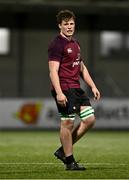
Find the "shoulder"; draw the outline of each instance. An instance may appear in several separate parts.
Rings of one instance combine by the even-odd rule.
[[[56,48],[54,47],[59,47],[63,44],[62,41],[62,40],[59,35],[57,36],[51,40],[50,44],[49,44],[48,48],[54,48],[52,47]]]
[[[55,61],[55,59],[59,61],[62,59],[62,53],[64,49],[64,44],[62,40],[59,35],[57,36],[53,39],[48,47],[48,54],[49,60],[52,59],[54,59]]]
[[[80,45],[79,41],[75,38],[72,38],[73,42],[79,45],[80,47]]]

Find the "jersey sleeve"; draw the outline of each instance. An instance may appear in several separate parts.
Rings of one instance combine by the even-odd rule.
[[[51,61],[59,61],[60,62],[62,58],[62,48],[60,43],[58,42],[60,41],[54,41],[49,45],[48,50],[48,60]]]

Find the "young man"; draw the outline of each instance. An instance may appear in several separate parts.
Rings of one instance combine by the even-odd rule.
[[[77,142],[87,131],[87,130],[91,128],[95,122],[94,109],[92,108],[86,93],[80,88],[80,84],[79,81],[81,76],[86,84],[90,86],[92,91],[94,95],[95,100],[100,100],[100,93],[92,79],[81,57],[80,52],[80,46],[78,42],[73,38],[73,36],[75,29],[75,17],[74,13],[68,10],[61,10],[57,15],[57,20],[58,26],[60,30],[60,34],[56,36],[54,40],[50,44],[48,48],[49,69],[50,73],[50,77],[52,84],[52,94],[56,101],[57,106],[61,119],[60,132],[60,136],[61,146],[54,154],[57,158],[61,160],[66,166],[66,170],[85,170],[85,168],[77,163],[74,158],[73,153],[73,144]],[[80,116],[80,122],[78,126],[74,128],[75,113]]]

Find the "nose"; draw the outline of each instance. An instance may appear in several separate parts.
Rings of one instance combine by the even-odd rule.
[[[73,27],[70,25],[69,24],[68,29],[71,29]]]

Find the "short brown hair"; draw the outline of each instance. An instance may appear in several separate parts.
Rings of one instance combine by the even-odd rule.
[[[63,20],[67,21],[72,18],[73,18],[75,22],[75,15],[72,11],[65,9],[67,10],[63,10],[59,11],[57,15],[56,16],[58,25],[59,24],[61,24]]]

